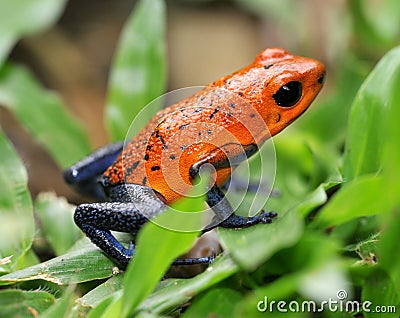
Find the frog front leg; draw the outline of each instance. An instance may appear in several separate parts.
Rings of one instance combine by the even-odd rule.
[[[204,232],[208,231],[218,226],[226,228],[242,228],[252,226],[261,223],[266,224],[271,223],[273,218],[277,216],[277,212],[264,212],[252,217],[244,217],[236,215],[221,189],[217,185],[213,185],[207,194],[207,202],[215,214],[215,216],[211,223],[207,227]]]
[[[203,232],[206,232],[216,227],[220,226],[226,228],[242,228],[252,226],[259,223],[268,224],[266,223],[271,223],[272,219],[276,217],[278,213],[272,212],[264,212],[252,217],[244,217],[236,215],[233,209],[222,191],[215,183],[207,193],[207,203],[213,211],[215,215],[212,221]],[[231,144],[224,148],[224,147],[217,149],[205,158],[197,162],[191,166],[189,173],[192,180],[198,175],[202,166],[209,164],[213,166],[216,170],[234,167],[257,152],[258,148],[256,144],[243,145],[235,144]],[[229,159],[226,153],[231,153]]]
[[[122,151],[124,143],[122,142],[112,143],[96,150],[88,156],[83,159],[64,171],[64,178],[67,183],[73,187],[80,193],[99,199],[105,199],[105,195],[103,190],[98,182],[98,179],[115,160]]]

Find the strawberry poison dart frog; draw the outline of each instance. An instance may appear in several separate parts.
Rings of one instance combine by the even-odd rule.
[[[226,228],[244,228],[260,223],[270,223],[277,213],[263,212],[255,216],[244,217],[235,215],[221,188],[230,176],[233,168],[256,152],[265,141],[285,128],[305,111],[321,89],[325,73],[325,67],[316,60],[292,55],[282,49],[272,48],[263,51],[257,55],[253,63],[229,75],[215,81],[193,95],[159,111],[136,136],[124,146],[122,142],[111,144],[99,149],[65,171],[64,176],[66,181],[77,189],[107,202],[84,204],[78,206],[74,215],[75,222],[90,239],[121,267],[126,267],[133,255],[133,244],[127,249],[109,231],[127,232],[135,236],[149,219],[163,212],[169,204],[185,195],[204,164],[214,167],[214,182],[207,193],[206,202],[215,215],[211,223],[203,232],[218,226]],[[208,257],[189,259],[177,259],[173,264],[196,264],[210,261]]]

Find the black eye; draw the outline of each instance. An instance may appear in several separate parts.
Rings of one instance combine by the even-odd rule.
[[[291,81],[279,88],[279,89],[273,96],[274,99],[279,106],[288,107],[292,106],[298,102],[302,95],[302,85],[300,82],[296,81]]]

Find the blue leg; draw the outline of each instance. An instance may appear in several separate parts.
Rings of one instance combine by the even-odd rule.
[[[167,206],[152,194],[151,189],[138,185],[127,184],[118,186],[111,191],[112,197],[125,202],[108,202],[85,204],[79,205],[76,210],[74,217],[75,222],[94,244],[104,251],[107,255],[123,268],[127,266],[134,253],[133,245],[126,249],[109,231],[116,231],[129,233],[135,236],[138,232],[149,219],[164,211]],[[198,258],[176,259],[173,265],[187,265],[209,263],[213,260],[213,257],[204,257]],[[138,202],[131,202],[135,196],[139,196]]]
[[[101,199],[105,199],[105,195],[102,188],[97,182],[98,178],[115,160],[121,152],[123,148],[123,142],[117,142],[119,143],[110,144],[98,149],[91,154],[64,171],[64,180],[82,194]]]
[[[111,234],[111,230],[129,233],[136,235],[139,230],[148,220],[139,210],[137,205],[133,203],[120,202],[116,203],[112,202],[104,202],[100,203],[83,204],[78,206],[74,215],[74,221],[88,237],[91,241],[101,249],[112,259],[124,268],[128,265],[133,253],[133,249],[127,249]]]
[[[273,218],[277,216],[277,212],[263,212],[258,215],[251,217],[244,217],[235,215],[233,210],[221,189],[216,185],[214,185],[207,194],[207,203],[212,209],[215,214],[215,216],[212,222],[209,226],[204,232],[211,230],[213,228],[218,226],[226,228],[242,228],[252,226],[261,223],[266,224],[271,223]]]

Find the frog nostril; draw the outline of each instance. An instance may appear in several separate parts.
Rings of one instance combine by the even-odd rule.
[[[325,73],[323,73],[318,79],[318,83],[323,84],[325,77]]]

